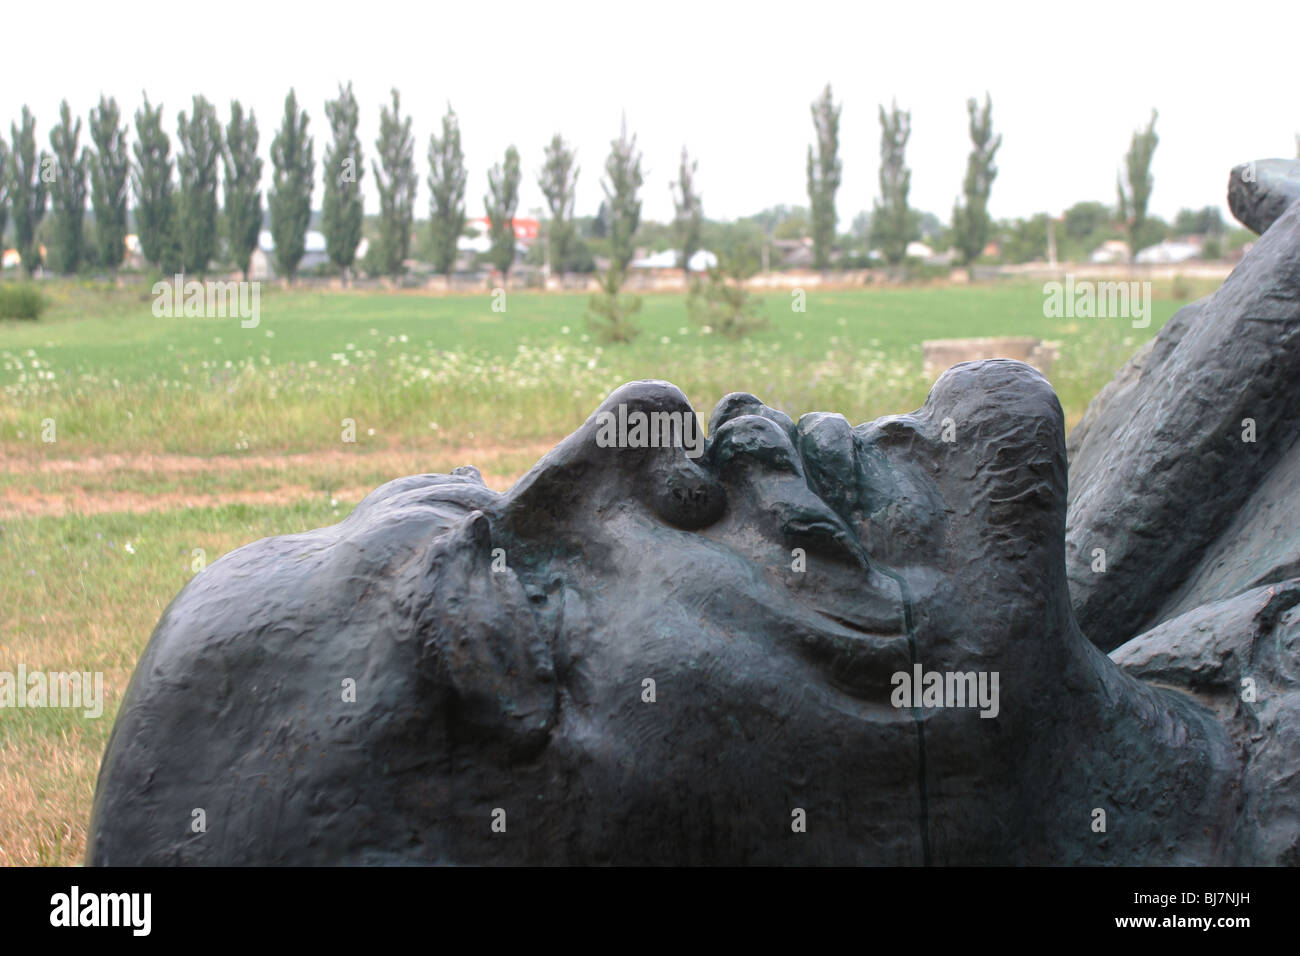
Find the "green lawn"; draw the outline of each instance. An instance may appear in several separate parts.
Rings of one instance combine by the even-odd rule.
[[[356,421],[358,446],[497,443],[553,437],[570,431],[614,386],[641,377],[665,378],[681,386],[704,416],[727,391],[748,390],[795,416],[814,408],[842,411],[854,422],[917,407],[931,384],[922,376],[920,344],[923,339],[992,335],[1030,335],[1059,343],[1062,355],[1051,375],[1071,422],[1121,362],[1180,306],[1157,285],[1152,326],[1138,330],[1126,319],[1047,319],[1038,283],[812,292],[803,313],[792,312],[790,295],[773,293],[763,298],[770,327],[737,344],[691,326],[682,295],[645,295],[638,341],[625,346],[599,344],[585,326],[585,296],[511,292],[505,312],[493,312],[491,295],[436,297],[417,294],[303,292],[263,288],[259,327],[245,330],[237,318],[155,318],[147,288],[104,291],[82,285],[55,290],[56,305],[42,321],[0,323],[0,449],[9,454],[38,453],[42,421],[53,417],[61,456],[92,451],[214,453],[338,448],[343,418]]]

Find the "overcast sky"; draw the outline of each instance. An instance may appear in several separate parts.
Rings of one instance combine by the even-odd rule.
[[[808,106],[828,81],[843,107],[839,137],[844,180],[837,199],[842,231],[878,192],[879,104],[895,99],[912,114],[912,205],[947,218],[960,189],[969,146],[965,100],[992,94],[995,129],[1004,135],[990,207],[995,218],[1059,212],[1077,200],[1115,201],[1115,177],[1133,131],[1159,108],[1151,211],[1168,219],[1181,207],[1223,204],[1229,168],[1248,159],[1295,155],[1300,122],[1299,2],[1258,0],[1230,5],[1097,0],[1088,3],[714,2],[564,3],[279,3],[235,0],[192,5],[128,1],[123,3],[5,4],[0,119],[6,130],[26,102],[36,114],[43,148],[63,97],[83,118],[101,93],[115,96],[128,116],[139,108],[142,90],[166,106],[165,123],[175,143],[175,114],[200,92],[216,104],[224,124],[234,97],[256,110],[269,182],[269,145],[291,85],[310,116],[318,164],[328,132],[322,103],[350,78],[361,107],[361,135],[369,171],[380,108],[395,85],[413,118],[420,183],[416,215],[428,215],[427,144],[449,100],[460,117],[469,174],[468,213],[481,216],[487,169],[513,142],[524,160],[521,216],[544,204],[535,180],[544,145],[557,130],[579,148],[578,215],[593,214],[602,196],[599,178],[623,112],[644,153],[643,218],[672,218],[670,190],[683,143],[700,162],[697,180],[707,217],[730,220],[778,203],[806,205],[805,154],[813,133]],[[376,209],[372,172],[365,175],[368,212]]]

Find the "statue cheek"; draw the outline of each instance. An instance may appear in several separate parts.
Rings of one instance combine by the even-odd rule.
[[[948,537],[948,507],[933,481],[926,476],[918,461],[899,460],[898,452],[864,444],[858,451],[859,512],[855,516],[854,526],[863,545],[874,559],[893,565],[916,564],[919,560],[932,565],[944,562],[945,544]]]
[[[492,539],[489,518],[476,510],[450,531],[431,542],[427,572],[419,581],[426,595],[417,625],[421,634],[423,668],[435,695],[443,696],[456,726],[482,746],[504,742],[516,756],[531,754],[544,745],[554,725],[557,705],[556,674],[550,648],[555,635],[547,629],[558,626],[559,611],[538,612],[549,600],[548,593],[528,593],[511,562],[519,559]]]

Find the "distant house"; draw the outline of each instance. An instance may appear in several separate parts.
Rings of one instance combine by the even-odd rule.
[[[491,241],[486,228],[479,228],[471,229],[468,222],[466,228],[466,233],[457,239],[457,252],[485,254],[491,249]]]
[[[630,269],[680,269],[678,251],[670,249],[632,260],[629,264]],[[709,251],[700,249],[696,251],[688,262],[688,271],[703,272],[717,265],[718,261],[716,255]]]
[[[128,234],[124,237],[125,253],[123,265],[129,268],[145,270],[149,265],[144,256],[141,242],[137,234]]]
[[[1129,258],[1129,248],[1127,242],[1117,239],[1105,240],[1090,256],[1089,261],[1095,264],[1105,264],[1127,262]]]
[[[257,247],[250,258],[249,278],[255,280],[276,278],[274,250],[275,246],[272,234],[269,230],[261,230],[259,234]],[[329,262],[326,239],[322,233],[316,230],[308,230],[305,239],[305,252],[298,266],[299,274],[307,272]],[[360,263],[368,247],[368,241],[363,238],[356,252],[356,262]]]
[[[4,250],[0,258],[0,265],[4,268],[16,268],[22,264],[22,256],[16,248],[10,248]],[[42,262],[46,261],[47,251],[43,244],[38,246],[40,257]]]
[[[491,249],[490,223],[487,217],[479,217],[465,221],[465,232],[457,241],[457,249],[461,252],[472,252],[482,254],[487,252]],[[516,218],[512,220],[518,251],[525,252],[540,236],[540,222],[534,219]]]
[[[1136,262],[1148,264],[1168,264],[1184,262],[1198,257],[1201,252],[1201,243],[1197,237],[1186,237],[1182,239],[1170,239],[1140,250],[1136,257]]]
[[[812,267],[814,262],[814,248],[812,239],[807,237],[796,239],[772,239],[771,246],[774,254],[772,258],[773,264],[783,268],[802,269]]]

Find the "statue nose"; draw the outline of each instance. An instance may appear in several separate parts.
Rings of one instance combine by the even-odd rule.
[[[859,506],[859,480],[853,430],[843,415],[824,413],[809,413],[800,418],[797,428],[798,448],[805,467],[809,483],[821,498],[847,521],[851,521],[853,513]]]

